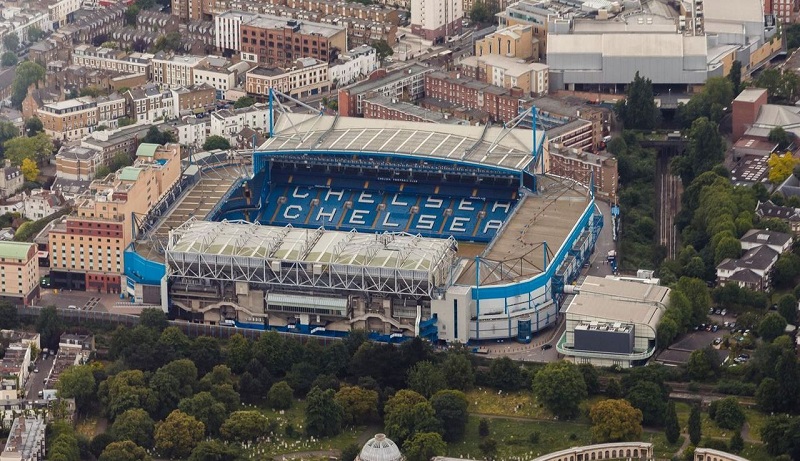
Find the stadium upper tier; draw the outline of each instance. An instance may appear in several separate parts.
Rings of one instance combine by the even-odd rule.
[[[425,123],[287,113],[281,115],[274,128],[274,136],[261,145],[259,151],[375,152],[411,155],[418,157],[432,157],[517,170],[524,169],[532,159],[534,135],[539,146],[543,142],[544,132],[533,132],[529,130],[507,130],[500,127],[490,127],[430,124]]]

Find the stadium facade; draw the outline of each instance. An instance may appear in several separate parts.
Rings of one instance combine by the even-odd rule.
[[[130,250],[139,257],[126,257],[129,293],[163,292],[162,305],[179,319],[336,337],[356,327],[368,330],[376,340],[397,341],[412,336],[451,342],[514,338],[527,342],[532,334],[554,324],[563,299],[563,285],[572,283],[591,252],[603,222],[589,185],[541,173],[547,155],[544,133],[498,127],[474,127],[294,114],[279,117],[273,136],[255,151],[216,159],[211,166],[192,165],[190,174],[211,178],[214,171],[247,162],[247,169],[207,210],[177,203],[165,215],[148,219],[150,240],[161,238],[161,251]],[[164,226],[182,210],[189,219],[179,225]],[[152,277],[142,276],[149,264],[161,267]],[[148,248],[144,237],[139,239],[141,248]]]

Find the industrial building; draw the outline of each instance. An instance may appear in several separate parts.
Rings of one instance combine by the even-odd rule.
[[[659,286],[655,280],[608,278],[588,276],[579,287],[570,287],[566,291],[573,291],[575,295],[563,311],[566,319],[566,329],[557,344],[557,351],[576,363],[588,363],[598,366],[617,366],[625,368],[643,364],[652,356],[656,349],[656,328],[667,306],[670,288]]]

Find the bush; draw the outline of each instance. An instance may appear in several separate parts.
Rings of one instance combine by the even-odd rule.
[[[479,422],[478,432],[480,437],[486,437],[488,436],[490,432],[489,427],[489,421],[485,418],[481,418]]]
[[[293,389],[284,381],[280,381],[280,382],[273,384],[268,393],[268,400],[273,409],[280,410],[291,409],[293,396]]]
[[[753,383],[731,380],[720,380],[716,388],[717,392],[730,395],[747,396],[755,396],[757,386]]]
[[[541,438],[541,434],[537,431],[535,431],[530,434],[529,435],[528,440],[531,445],[536,445],[540,442]]]

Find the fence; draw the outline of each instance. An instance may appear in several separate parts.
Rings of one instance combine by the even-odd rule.
[[[96,323],[105,323],[113,325],[123,325],[127,327],[133,327],[139,324],[139,317],[135,315],[57,308],[57,316],[66,322],[81,325]],[[229,338],[233,335],[238,333],[249,339],[258,339],[264,331],[253,329],[238,328],[226,326],[193,323],[182,321],[169,321],[169,325],[177,327],[185,334],[190,337],[207,336],[223,339]],[[329,345],[342,338],[282,332],[276,332],[281,336],[305,343],[311,339],[315,339],[323,345]],[[16,308],[20,317],[38,317],[43,308],[39,306],[20,306]]]

